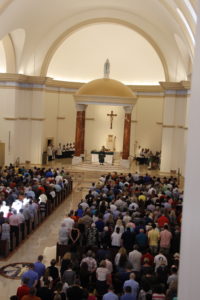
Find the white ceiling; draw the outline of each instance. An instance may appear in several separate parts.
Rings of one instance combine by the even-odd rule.
[[[186,27],[177,12],[177,8],[181,9],[194,35],[195,27],[195,23],[184,3],[185,0],[78,0],[13,0],[8,0],[0,2],[0,39],[1,39],[12,32],[16,33],[10,35],[16,52],[17,66],[16,72],[20,72],[32,75],[40,75],[42,70],[47,70],[52,57],[57,55],[61,49],[55,52],[63,41],[67,46],[67,40],[70,32],[76,32],[82,29],[85,24],[93,24],[97,22],[101,23],[105,20],[110,23],[115,24],[122,24],[137,31],[145,37],[163,59],[162,63],[166,64],[169,75],[168,80],[179,80],[186,79],[187,75],[191,72],[191,63],[193,58],[194,48],[191,38]],[[184,57],[181,55],[180,46],[181,42],[184,46]],[[196,1],[192,0],[191,3],[196,10]],[[101,53],[102,49],[96,49],[96,52]],[[75,77],[71,72],[71,80]],[[65,74],[65,76],[70,78],[70,74]],[[72,50],[75,54],[76,49]],[[19,38],[16,37],[18,32]]]
[[[134,31],[121,25],[107,24],[95,24],[83,28],[73,34],[67,39],[62,44],[56,52],[52,59],[48,69],[47,76],[60,80],[70,81],[87,82],[94,79],[103,77],[103,69],[106,59],[109,58],[111,68],[110,77],[121,81],[127,84],[154,84],[160,81],[165,81],[165,76],[162,64],[156,52],[150,44],[140,35]]]

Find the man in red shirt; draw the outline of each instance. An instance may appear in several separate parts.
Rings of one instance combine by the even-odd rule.
[[[31,287],[28,295],[24,295],[22,298],[22,300],[41,300],[41,298],[36,296],[36,289],[32,287],[32,289]]]
[[[21,300],[24,295],[28,295],[30,290],[29,286],[28,288],[28,283],[29,279],[28,278],[24,278],[21,286],[19,288],[18,286],[17,293],[18,300]]]
[[[149,249],[148,248],[144,254],[143,254],[141,259],[141,263],[144,264],[144,259],[147,258],[149,259],[149,263],[152,267],[153,266],[154,260],[154,258],[152,254],[151,254]]]
[[[159,228],[165,227],[164,226],[165,224],[169,224],[169,220],[165,215],[163,212],[162,214],[157,220],[157,221]]]

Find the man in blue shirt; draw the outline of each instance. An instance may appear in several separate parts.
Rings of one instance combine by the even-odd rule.
[[[105,294],[104,295],[102,300],[119,300],[119,298],[113,291],[112,287],[109,287],[108,292]]]
[[[42,262],[43,258],[43,256],[41,255],[38,256],[38,261],[34,263],[34,270],[38,275],[38,279],[40,279],[43,275],[44,277],[45,270],[45,266]]]
[[[144,231],[144,228],[140,228],[139,231],[139,232],[136,236],[136,242],[138,246],[139,246],[141,250],[146,249],[148,245],[148,238]]]
[[[131,291],[132,291],[130,286],[126,286],[124,290],[124,292],[125,292],[123,296],[120,297],[120,300],[133,300],[134,299],[132,293],[131,295]]]
[[[31,263],[29,266],[29,270],[26,272],[24,272],[21,279],[22,279],[22,283],[23,282],[25,277],[26,278],[28,279],[28,285],[31,289],[31,287],[35,287],[37,285],[38,279],[38,274],[33,270],[34,268],[34,264]]]
[[[135,273],[131,273],[129,278],[131,279],[125,281],[124,284],[123,288],[126,289],[124,288],[128,286],[132,288],[131,289],[132,300],[136,300],[137,298],[139,287],[138,281],[137,283],[135,280]]]

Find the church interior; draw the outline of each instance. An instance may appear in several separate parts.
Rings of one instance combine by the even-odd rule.
[[[55,256],[61,221],[70,210],[76,210],[80,202],[87,194],[93,182],[97,182],[102,174],[118,172],[126,174],[138,172],[143,175],[148,173],[152,176],[175,176],[184,191],[184,201],[181,225],[181,260],[179,272],[178,300],[198,299],[197,267],[192,258],[197,256],[200,243],[198,231],[199,226],[198,181],[200,144],[199,139],[199,103],[200,49],[199,0],[64,0],[55,1],[51,0],[1,0],[0,7],[0,155],[1,176],[4,167],[11,165],[21,168],[63,168],[69,173],[73,182],[73,187],[56,209],[8,256],[0,258],[0,267],[22,261],[34,262],[39,254],[43,255],[46,267]],[[21,281],[0,276],[1,299],[6,300],[15,293]],[[103,150],[103,159],[100,165],[100,154]],[[188,273],[193,283],[188,283]],[[188,247],[196,244],[195,250]],[[47,236],[50,229],[51,237]]]

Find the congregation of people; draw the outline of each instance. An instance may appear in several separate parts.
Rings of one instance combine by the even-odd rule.
[[[84,300],[165,300],[175,300],[177,296],[180,239],[183,193],[177,185],[177,179],[172,177],[168,178],[152,177],[148,175],[141,176],[137,173],[125,175],[114,173],[100,176],[98,183],[92,183],[86,196],[80,202],[76,210],[71,210],[61,222],[58,238],[58,246],[66,250],[61,262],[60,267],[56,270],[56,260],[52,260],[51,265],[46,268],[40,265],[42,257],[38,256],[38,262],[30,266],[29,273],[25,273],[22,278],[23,283],[21,289],[26,291],[27,295],[16,299],[29,300],[52,300],[73,300],[77,299]]]
[[[9,252],[13,250],[40,224],[67,195],[71,190],[71,176],[63,169],[48,169],[35,167],[31,169],[28,169],[24,167],[17,167],[10,165],[0,169],[0,254],[5,257]]]
[[[60,142],[57,148],[53,144],[49,144],[47,148],[47,153],[48,161],[51,161],[57,159],[73,157],[73,156],[75,149],[75,143],[68,142],[70,143],[63,144],[63,146]]]

